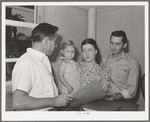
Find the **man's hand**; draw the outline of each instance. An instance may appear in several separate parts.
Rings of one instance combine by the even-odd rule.
[[[115,100],[123,100],[124,98],[122,94],[121,93],[117,93],[113,95],[107,95],[102,98],[102,100],[114,101]]]
[[[103,97],[102,100],[106,100],[111,101],[115,100],[113,96],[111,95],[107,95]]]
[[[114,98],[116,99],[114,100],[124,100],[125,99],[121,93],[116,93]]]
[[[58,96],[54,98],[54,103],[56,107],[59,107],[66,106],[72,102],[73,102],[73,96],[70,94],[60,94],[62,95],[58,95]]]

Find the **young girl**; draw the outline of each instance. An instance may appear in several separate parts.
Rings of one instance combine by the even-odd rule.
[[[60,93],[67,93],[71,94],[72,92],[77,91],[80,87],[80,74],[79,69],[77,64],[73,59],[75,55],[75,45],[73,41],[69,40],[62,43],[61,51],[61,55],[62,57],[60,59],[59,73],[60,85]]]

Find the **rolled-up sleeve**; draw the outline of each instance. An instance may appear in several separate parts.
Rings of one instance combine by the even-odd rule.
[[[139,71],[139,65],[137,60],[136,59],[132,59],[130,62],[129,66],[130,68],[130,70],[127,81],[127,89],[123,89],[121,92],[121,94],[125,97],[123,98],[128,99],[133,97],[137,94],[136,93],[138,85]]]

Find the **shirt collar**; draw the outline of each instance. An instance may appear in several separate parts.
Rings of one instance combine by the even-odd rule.
[[[127,59],[127,56],[125,52],[123,51],[122,50],[122,54],[121,58]]]
[[[27,52],[31,54],[33,56],[41,60],[42,62],[43,60],[46,56],[45,54],[41,52],[31,48],[27,48]]]
[[[127,56],[125,52],[123,51],[122,50],[122,54],[120,58],[116,60],[119,60],[123,58],[127,60]],[[108,57],[106,59],[110,58],[112,55],[111,53],[109,56],[108,54]]]

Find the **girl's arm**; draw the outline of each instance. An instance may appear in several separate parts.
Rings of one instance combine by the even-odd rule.
[[[65,79],[64,76],[65,69],[67,65],[67,63],[63,61],[62,61],[59,68],[59,78],[61,82],[67,89],[69,94],[73,92],[73,87],[71,86],[70,85]]]

